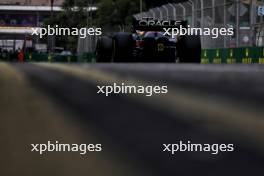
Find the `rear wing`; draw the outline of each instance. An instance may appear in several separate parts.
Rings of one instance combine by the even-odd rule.
[[[164,28],[180,28],[180,26],[185,27],[187,27],[187,21],[183,21],[169,20],[157,20],[151,17],[147,17],[139,20],[138,19],[134,19],[133,24],[133,30],[136,31],[136,30],[143,31],[164,31]]]

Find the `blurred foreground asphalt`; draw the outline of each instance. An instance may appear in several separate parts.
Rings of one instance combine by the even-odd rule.
[[[131,176],[167,176],[171,175],[200,176],[208,175],[213,176],[233,175],[246,176],[258,176],[264,173],[264,65],[224,65],[138,64],[103,64],[99,65],[81,64],[72,65],[64,64],[14,64],[0,63],[0,147],[0,175],[7,176],[29,176],[33,175],[80,176],[103,176],[107,175],[116,176]],[[48,153],[44,155],[30,152],[30,144],[41,143],[47,143],[48,140],[59,141],[63,143],[102,143],[104,152],[92,153],[82,156],[77,153]],[[115,82],[119,84],[123,83],[133,85],[168,85],[169,93],[165,95],[156,95],[152,97],[147,97],[139,95],[114,95],[107,97],[97,94],[97,85],[111,85]],[[223,153],[216,155],[200,152],[178,153],[174,155],[163,152],[162,144],[174,144],[181,140],[195,143],[208,144],[235,144],[235,152]]]

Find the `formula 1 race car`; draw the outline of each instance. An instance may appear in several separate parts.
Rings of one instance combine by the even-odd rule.
[[[134,20],[133,24],[132,33],[124,32],[120,32],[116,33],[111,36],[103,36],[98,39],[95,52],[96,54],[97,62],[174,62],[178,61],[184,63],[200,63],[201,57],[201,43],[200,36],[188,35],[181,36],[175,37],[165,34],[165,29],[173,29],[181,27],[187,27],[187,21],[165,21],[153,20],[153,18],[144,18],[141,20]]]

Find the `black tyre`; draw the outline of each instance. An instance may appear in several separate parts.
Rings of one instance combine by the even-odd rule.
[[[104,36],[99,39],[98,39],[96,47],[96,58],[97,62],[111,62],[112,58],[113,41],[112,38],[105,36]]]
[[[200,36],[182,36],[180,40],[178,41],[176,45],[177,51],[177,55],[181,63],[201,63],[201,41]]]
[[[132,62],[133,60],[133,54],[134,42],[133,37],[131,33],[119,32],[121,33],[117,33],[113,38],[113,62]]]

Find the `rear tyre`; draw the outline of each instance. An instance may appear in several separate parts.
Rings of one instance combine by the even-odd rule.
[[[112,52],[113,45],[113,41],[110,37],[104,36],[97,40],[96,50],[95,55],[96,53],[96,58],[97,62],[111,62]]]
[[[177,55],[181,63],[201,63],[201,41],[200,36],[182,36],[182,38],[178,41],[176,45],[177,51]]]
[[[120,32],[115,35],[113,39],[113,52],[112,59],[113,57],[113,62],[132,62],[133,60],[133,50],[134,42],[133,37],[131,33]]]

